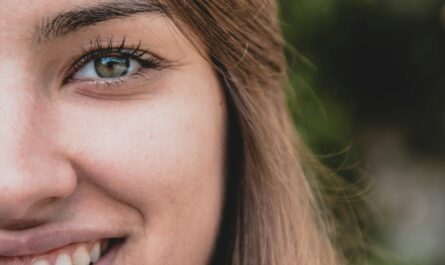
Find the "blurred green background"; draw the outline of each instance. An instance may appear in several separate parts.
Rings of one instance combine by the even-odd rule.
[[[297,98],[290,103],[297,126],[308,144],[330,168],[339,169],[339,174],[352,184],[360,182],[364,176],[373,188],[364,194],[370,201],[376,219],[363,228],[370,232],[372,240],[378,245],[382,258],[369,254],[368,264],[437,265],[445,264],[445,148],[445,2],[436,0],[281,0],[283,28],[289,45],[288,56],[291,67],[291,82]]]

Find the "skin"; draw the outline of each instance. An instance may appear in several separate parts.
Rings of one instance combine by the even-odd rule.
[[[224,157],[226,110],[222,91],[215,73],[209,64],[168,19],[158,14],[140,14],[99,23],[58,39],[39,43],[34,36],[36,26],[43,18],[94,2],[83,0],[24,0],[12,1],[0,0],[0,182],[0,232],[37,230],[43,225],[87,227],[103,227],[126,236],[126,242],[116,258],[115,264],[162,264],[201,265],[207,264],[217,235],[223,198]],[[140,42],[142,47],[171,62],[165,69],[151,71],[143,77],[126,79],[121,85],[112,87],[114,93],[98,95],[91,80],[62,83],[72,58],[81,54],[81,49],[98,36],[105,40],[110,36],[117,40],[126,37],[126,43],[134,47]]]

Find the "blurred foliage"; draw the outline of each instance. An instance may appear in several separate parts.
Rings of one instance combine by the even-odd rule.
[[[434,155],[443,155],[445,148],[445,77],[444,73],[445,61],[444,1],[440,0],[280,0],[284,33],[289,45],[287,53],[290,64],[290,81],[295,94],[290,100],[290,106],[297,126],[308,145],[319,155],[329,155],[322,161],[332,168],[341,170],[341,175],[351,183],[358,183],[362,177],[358,171],[363,154],[359,142],[362,136],[368,129],[376,126],[396,128],[404,134],[412,151]],[[383,251],[370,249],[369,264],[381,265],[392,264],[402,264],[392,260],[379,258],[371,253]],[[378,241],[380,231],[378,225],[370,223],[365,227]],[[443,264],[445,261],[432,261],[428,264]]]
[[[440,17],[443,1],[431,0],[282,0],[283,27],[287,40],[291,46],[289,54],[291,65],[291,80],[298,99],[293,108],[296,120],[311,146],[322,153],[328,153],[349,145],[362,128],[374,123],[396,125],[405,130],[414,146],[420,150],[427,152],[442,152],[445,146],[445,125],[443,121],[445,92],[445,78],[442,73],[445,66],[444,32]],[[432,137],[440,142],[431,142]]]

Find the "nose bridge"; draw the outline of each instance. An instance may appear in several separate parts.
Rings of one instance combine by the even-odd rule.
[[[40,144],[41,131],[45,125],[40,119],[45,109],[39,105],[36,93],[32,89],[26,90],[27,83],[11,80],[15,77],[5,77],[0,74],[0,160],[7,160],[19,162],[23,158],[35,151]]]
[[[69,163],[58,156],[54,139],[56,139],[55,130],[50,121],[51,117],[49,103],[38,91],[28,79],[12,75],[0,74],[0,225],[5,222],[27,218],[30,213],[36,211],[36,207],[49,199],[68,197],[73,190],[75,185]]]
[[[2,164],[7,162],[10,164],[14,161],[18,163],[27,161],[26,158],[43,151],[49,147],[48,142],[50,130],[49,128],[50,122],[49,108],[48,101],[43,93],[37,77],[39,71],[33,70],[29,61],[33,58],[31,53],[27,49],[19,49],[24,52],[12,51],[9,49],[0,49],[0,58],[2,58],[0,65],[0,160]]]

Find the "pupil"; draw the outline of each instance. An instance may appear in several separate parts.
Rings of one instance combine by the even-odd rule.
[[[99,77],[104,78],[117,78],[126,75],[128,72],[130,61],[128,58],[116,57],[101,57],[103,58],[96,59],[95,62],[95,70]]]

